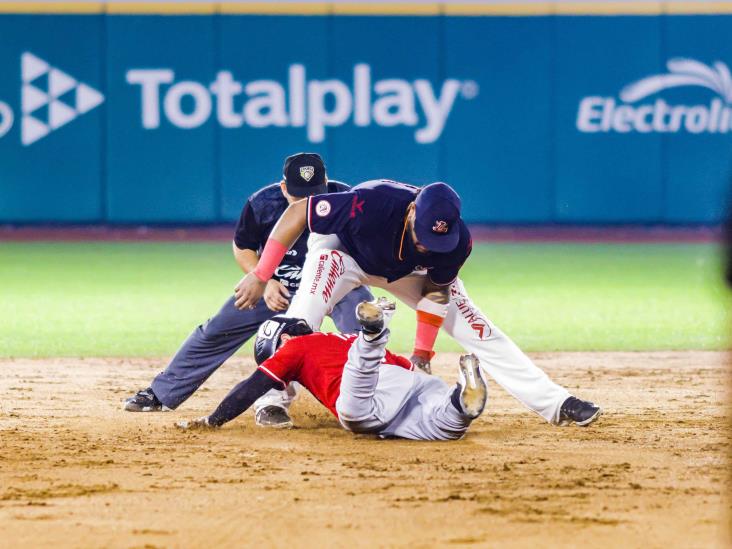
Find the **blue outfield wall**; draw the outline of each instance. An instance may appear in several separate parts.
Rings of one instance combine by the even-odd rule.
[[[165,15],[5,15],[0,21],[0,222],[205,223],[234,220],[249,192],[279,178],[283,157],[301,149],[323,153],[332,177],[351,183],[382,177],[420,184],[442,179],[457,188],[463,198],[465,218],[474,223],[718,223],[722,218],[732,167],[732,15],[531,16]]]

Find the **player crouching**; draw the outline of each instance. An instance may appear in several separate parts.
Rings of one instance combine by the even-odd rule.
[[[185,429],[218,427],[240,415],[259,397],[272,388],[284,388],[289,382],[298,381],[337,417],[344,428],[355,433],[373,433],[381,436],[423,440],[454,440],[463,437],[472,421],[482,413],[487,400],[487,386],[475,355],[465,355],[460,358],[458,383],[453,387],[436,377],[414,370],[409,360],[385,349],[389,334],[387,325],[395,309],[394,304],[383,298],[373,302],[361,302],[356,313],[363,330],[357,335],[314,333],[303,320],[278,316],[264,323],[260,328],[255,345],[255,358],[259,366],[252,376],[235,387],[212,414],[195,420],[178,422],[178,427]]]

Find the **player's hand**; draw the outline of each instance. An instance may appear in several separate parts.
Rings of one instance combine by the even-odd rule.
[[[212,430],[218,428],[214,425],[210,424],[207,416],[203,416],[195,419],[189,420],[183,420],[176,422],[175,426],[179,429],[188,431],[189,430]]]
[[[427,374],[432,374],[430,361],[423,357],[414,354],[410,357],[410,361],[416,369],[418,369]]]
[[[269,309],[276,312],[285,311],[289,305],[289,299],[291,295],[287,288],[277,280],[272,279],[267,282],[263,297],[266,304]]]
[[[248,273],[237,285],[234,293],[236,298],[235,305],[239,310],[249,309],[253,309],[263,294],[265,289],[266,283],[262,281],[252,273]]]

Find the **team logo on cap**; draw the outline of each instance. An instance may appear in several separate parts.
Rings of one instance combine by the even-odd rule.
[[[447,222],[442,220],[437,220],[439,221],[436,221],[432,229],[433,232],[439,234],[443,234],[447,233],[449,229],[448,226]]]
[[[303,166],[299,169],[301,177],[307,182],[311,180],[315,173],[315,170],[313,166]]]

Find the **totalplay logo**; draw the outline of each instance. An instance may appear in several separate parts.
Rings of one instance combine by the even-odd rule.
[[[351,124],[357,127],[376,126],[386,128],[401,126],[414,128],[414,140],[421,144],[433,143],[439,139],[458,98],[473,99],[478,93],[478,83],[448,78],[434,85],[428,79],[376,78],[374,69],[368,63],[355,64],[350,79],[310,79],[304,64],[289,64],[285,81],[262,79],[245,81],[237,80],[231,71],[221,69],[211,83],[188,80],[177,80],[172,68],[131,69],[126,72],[126,82],[139,90],[142,128],[155,130],[161,127],[161,112],[170,124],[181,129],[195,129],[206,123],[213,117],[221,127],[233,129],[245,127],[256,128],[279,127],[304,128],[308,141],[315,143],[324,142],[328,129]]]

